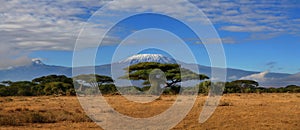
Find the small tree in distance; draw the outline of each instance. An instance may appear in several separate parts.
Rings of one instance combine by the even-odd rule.
[[[83,74],[73,77],[73,79],[78,83],[75,83],[79,85],[79,88],[76,89],[80,92],[87,91],[84,93],[89,94],[97,94],[99,91],[99,89],[103,88],[102,85],[110,84],[114,82],[112,78],[108,76],[93,74]],[[87,84],[91,87],[85,88],[83,87],[87,85],[83,85],[86,84]]]
[[[84,81],[86,83],[90,84],[90,86],[95,87],[97,87],[103,84],[108,83],[113,83],[113,79],[111,77],[102,75],[92,74],[82,74],[84,75],[79,75],[74,77],[73,79],[78,80]]]

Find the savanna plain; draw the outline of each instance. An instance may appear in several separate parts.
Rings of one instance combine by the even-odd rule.
[[[199,115],[205,103],[207,96],[203,95],[198,96],[192,109],[186,117],[172,129],[246,129],[289,129],[300,130],[300,93],[278,93],[274,94],[270,93],[254,93],[252,94],[224,94],[217,108],[211,117],[204,123],[200,124],[198,121]],[[39,97],[0,97],[0,129],[9,129],[13,130],[18,129],[26,129],[30,130],[35,129],[103,129],[87,117],[76,96],[41,96]],[[129,116],[143,118],[154,116],[163,112],[169,108],[176,100],[176,96],[165,95],[150,103],[137,103],[129,101],[125,98],[119,95],[108,95],[104,97],[110,105],[118,112]],[[102,110],[103,113],[112,112],[108,110]]]

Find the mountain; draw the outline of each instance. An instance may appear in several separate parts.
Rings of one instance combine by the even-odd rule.
[[[48,65],[44,64],[41,60],[36,59],[30,64],[25,66],[13,67],[9,69],[4,70],[0,70],[0,81],[9,80],[16,81],[27,80],[31,80],[35,78],[52,74],[61,75],[65,75],[71,77],[72,75],[72,67],[67,67]],[[159,54],[138,54],[125,59],[119,62],[114,63],[110,64],[102,65],[91,67],[93,66],[73,68],[77,74],[86,74],[91,73],[95,69],[96,74],[111,76],[115,79],[125,74],[125,68],[132,64],[136,64],[142,62],[148,62],[171,63],[176,63],[176,60]],[[250,75],[259,74],[260,72],[247,71],[238,69],[227,68],[227,81],[236,80]],[[178,63],[182,65],[182,67],[190,69],[196,72],[199,70],[199,73],[205,74],[210,77],[211,67],[194,64],[185,63],[178,61]],[[283,78],[287,77],[291,77],[291,74],[281,73],[267,73],[264,78],[271,79]],[[225,69],[219,68],[215,68],[217,71]]]
[[[50,65],[46,65],[40,60],[33,60],[31,64],[23,66],[16,67],[12,67],[8,69],[4,70],[0,70],[0,81],[8,80],[17,81],[27,80],[31,80],[35,78],[47,75],[54,74],[59,74],[69,76],[71,76],[72,69],[68,67],[54,66]]]
[[[175,64],[176,62],[176,60],[162,55],[160,54],[136,54],[138,55],[134,55],[126,59],[119,62],[117,63],[125,63],[136,64],[142,62],[156,62],[164,64],[167,63],[171,63]]]

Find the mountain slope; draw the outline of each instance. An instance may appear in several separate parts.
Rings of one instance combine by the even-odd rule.
[[[39,60],[35,60],[29,65],[25,66],[15,67],[5,70],[0,70],[0,81],[7,80],[17,81],[24,80],[31,80],[35,78],[52,74],[61,75],[65,75],[71,77],[72,75],[72,68],[66,67],[46,65]],[[148,62],[171,63],[176,63],[176,60],[162,55],[156,54],[138,54],[140,55],[135,55],[128,58],[119,62],[105,65],[100,65],[95,67],[83,67],[73,68],[79,72],[79,74],[84,74],[91,73],[94,68],[96,73],[102,75],[113,76],[113,78],[117,78],[120,76],[124,76],[125,72],[124,68],[131,64],[134,64],[142,62]],[[227,79],[228,81],[240,79],[242,77],[254,74],[259,73],[259,72],[248,71],[228,68],[227,71]],[[199,73],[208,75],[210,78],[211,67],[193,64],[189,64],[181,62],[179,62],[182,66],[196,72],[198,66]],[[290,74],[280,73],[268,73],[265,78],[282,78],[290,76]],[[219,68],[215,68],[218,70]]]
[[[47,65],[43,64],[40,60],[34,60],[30,65],[15,67],[5,70],[0,70],[0,81],[9,80],[16,81],[27,80],[31,80],[35,78],[47,75],[53,74],[62,75],[71,76],[71,68],[67,67],[55,66]]]

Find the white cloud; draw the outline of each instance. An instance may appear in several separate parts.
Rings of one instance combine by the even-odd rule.
[[[238,77],[234,75],[229,77],[228,76],[228,80],[233,81],[233,80],[237,80],[238,78]]]
[[[21,55],[19,54],[23,54],[25,53],[20,50],[15,50],[13,46],[9,46],[8,44],[3,44],[2,46],[1,44],[0,53],[0,60],[1,58],[0,67],[1,67],[0,69],[6,69],[10,67],[12,66],[10,65],[16,65],[16,66],[29,64],[32,61],[25,55]]]
[[[266,76],[270,73],[267,71],[259,73],[258,74],[254,74],[240,78],[242,80],[253,80],[259,82],[260,86],[267,87],[284,87],[288,85],[300,85],[300,73],[293,74],[285,77],[276,78]]]
[[[227,44],[233,44],[238,42],[233,38],[231,37],[225,37],[223,38],[213,38],[201,39],[206,42],[204,43],[207,44],[216,44],[220,43],[220,41],[221,39],[222,43]],[[197,39],[193,39],[191,38],[186,40],[191,41],[192,41],[197,44],[201,44],[203,43],[199,40]]]
[[[256,74],[254,74],[240,78],[240,80],[253,80],[259,82],[267,80],[266,79],[266,77],[265,77],[269,72],[270,71],[266,71]]]
[[[280,78],[269,78],[263,82],[259,84],[261,84],[264,85],[262,86],[271,87],[284,87],[288,85],[300,85],[300,73],[296,73],[298,74],[293,74],[289,76]]]
[[[113,10],[122,11],[132,11],[132,10],[145,11],[150,10],[154,12],[162,12],[175,15],[177,17],[195,17],[195,12],[194,8],[189,5],[188,2],[184,2],[183,0],[172,0],[172,2],[168,1],[170,0],[159,1],[155,0],[151,1],[141,0],[119,0],[112,2],[112,3],[109,8],[109,9]]]
[[[300,30],[300,25],[298,21],[300,17],[294,17],[292,13],[288,12],[293,9],[299,8],[300,2],[294,1],[270,1],[266,0],[258,1],[207,1],[193,1],[193,3],[197,4],[207,15],[215,24],[223,23],[227,24],[224,26],[220,26],[219,30],[223,30],[233,32],[251,32],[260,33],[259,35],[262,37],[267,36],[267,39],[278,36],[279,35],[271,35],[276,32],[282,34],[293,34],[291,35],[299,34]],[[256,39],[253,36],[252,39]]]
[[[5,68],[11,65],[21,65],[29,61],[27,54],[33,51],[42,50],[72,50],[79,31],[89,15],[90,15],[104,4],[107,0],[91,0],[87,1],[83,0],[54,0],[50,1],[40,0],[2,0],[0,7],[0,45],[1,47],[0,56],[1,61],[8,61],[5,63],[1,63],[0,68]],[[281,1],[276,4],[272,1],[244,1],[240,2],[236,1],[232,2],[228,1],[191,1],[195,4],[215,23],[221,25],[219,29],[234,32],[253,32],[258,33],[261,38],[271,38],[283,33],[299,35],[300,29],[299,18],[293,18],[288,15],[286,11],[287,9],[299,7],[299,3],[297,4],[287,1]],[[171,2],[166,1],[124,0],[115,2],[110,8],[113,10],[120,10],[130,7],[140,11],[151,10],[161,12],[169,13],[179,17],[184,16],[189,16],[191,20],[202,20],[202,18],[193,18],[195,14],[190,10],[189,5],[183,4],[179,0],[175,0]],[[91,25],[92,31],[87,37],[91,41],[86,41],[87,47],[94,46],[89,44],[98,40],[93,34],[93,32],[102,32],[101,25]],[[224,43],[236,43],[235,39],[226,37],[222,39]],[[118,37],[109,37],[108,43],[119,41]],[[254,34],[249,37],[258,38]],[[223,22],[227,25],[222,26]]]
[[[17,0],[5,0],[1,1],[0,10],[0,47],[1,45],[0,54],[0,58],[2,62],[0,64],[0,69],[6,68],[12,65],[16,66],[28,64],[32,61],[27,56],[30,52],[38,50],[72,50],[79,31],[85,20],[77,16],[80,15],[89,15],[93,12],[88,12],[88,8],[99,7],[104,3],[96,0],[88,1],[55,0],[54,1],[28,0],[21,1]]]
[[[221,27],[221,30],[223,30],[235,32],[259,32],[267,30],[274,31],[271,27],[265,26],[225,26]]]

